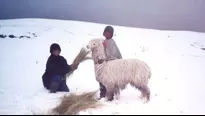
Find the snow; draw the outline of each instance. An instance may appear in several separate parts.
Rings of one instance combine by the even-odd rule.
[[[115,29],[115,34],[114,38],[120,49],[124,58],[137,58],[146,61],[150,66],[152,70],[152,76],[149,85],[151,92],[151,101],[144,105],[138,97],[140,95],[139,91],[128,85],[126,89],[122,91],[119,100],[115,100],[112,102],[106,102],[101,100],[106,106],[96,109],[90,109],[86,111],[83,111],[79,114],[165,114],[205,114],[204,107],[205,109],[205,91],[202,89],[205,88],[205,71],[205,51],[200,48],[205,48],[205,33],[201,33],[184,31],[171,31],[144,29],[117,26],[113,26]],[[49,55],[49,48],[52,43],[56,42],[60,44],[62,50],[61,55],[65,57],[70,64],[82,46],[86,45],[89,40],[96,37],[102,37],[102,34],[105,24],[101,24],[73,21],[69,21],[41,19],[14,19],[12,20],[0,20],[0,34],[20,36],[23,35],[31,36],[29,39],[9,38],[0,38],[0,47],[1,51],[0,60],[0,114],[26,114],[45,113],[50,109],[54,107],[58,104],[59,98],[68,93],[61,92],[55,94],[51,94],[43,88],[41,76],[44,73],[46,61]],[[67,84],[71,91],[71,92],[78,93],[97,90],[99,86],[95,79],[93,63],[91,60],[80,64],[78,70],[67,80]],[[31,33],[35,33],[37,37],[33,37]]]

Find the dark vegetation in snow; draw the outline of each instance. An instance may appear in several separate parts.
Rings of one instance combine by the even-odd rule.
[[[11,38],[13,39],[13,38],[26,39],[24,38],[31,39],[36,37],[38,36],[34,33],[30,33],[29,31],[29,35],[24,35],[18,36],[11,34],[8,35],[0,34],[0,38],[8,38],[6,37]]]

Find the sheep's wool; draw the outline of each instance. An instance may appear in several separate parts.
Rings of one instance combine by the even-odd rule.
[[[95,72],[96,80],[101,83],[105,86],[108,92],[112,92],[116,94],[118,94],[120,89],[124,89],[127,84],[130,84],[135,87],[138,88],[142,87],[143,88],[142,90],[143,92],[145,88],[149,93],[149,90],[147,86],[149,80],[151,76],[151,72],[150,68],[144,61],[136,59],[119,59],[107,61],[105,61],[101,64],[98,64],[98,60],[102,60],[101,59],[105,60],[105,56],[103,43],[103,39],[94,39],[89,41],[89,45],[88,45],[92,52],[92,58],[95,64]]]

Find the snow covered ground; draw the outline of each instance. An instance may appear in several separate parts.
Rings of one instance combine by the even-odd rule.
[[[121,93],[120,99],[112,102],[103,102],[107,105],[101,108],[89,110],[79,113],[82,114],[205,114],[205,100],[204,102],[205,94],[205,51],[200,48],[205,48],[205,33],[201,33],[182,31],[171,31],[153,30],[114,26],[115,30],[115,34],[114,38],[120,49],[124,58],[138,58],[144,60],[150,65],[153,74],[149,83],[151,91],[151,101],[144,105],[138,98],[140,94],[139,91],[129,86]],[[59,43],[62,49],[61,55],[63,55],[70,64],[82,46],[86,44],[88,40],[97,37],[102,37],[103,28],[107,25],[101,24],[89,23],[74,21],[65,21],[41,19],[16,19],[14,20],[0,20],[0,34],[19,36],[25,35],[32,38],[0,38],[0,101],[0,114],[29,114],[46,112],[50,109],[56,106],[60,97],[67,93],[50,94],[43,88],[41,76],[44,73],[46,61],[49,55],[49,48],[51,44],[55,42]],[[98,89],[98,84],[95,79],[93,63],[91,60],[80,64],[78,69],[73,76],[66,80],[71,92],[79,93],[96,90]],[[32,33],[36,33],[34,37]]]

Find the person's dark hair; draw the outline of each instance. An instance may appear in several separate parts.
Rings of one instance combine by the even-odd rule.
[[[113,37],[114,32],[114,28],[111,26],[106,26],[103,33],[103,36],[105,32],[110,32],[111,33],[111,37]]]
[[[58,50],[62,51],[61,50],[60,46],[56,43],[53,43],[50,47],[50,53],[53,53],[53,51],[58,49]]]

